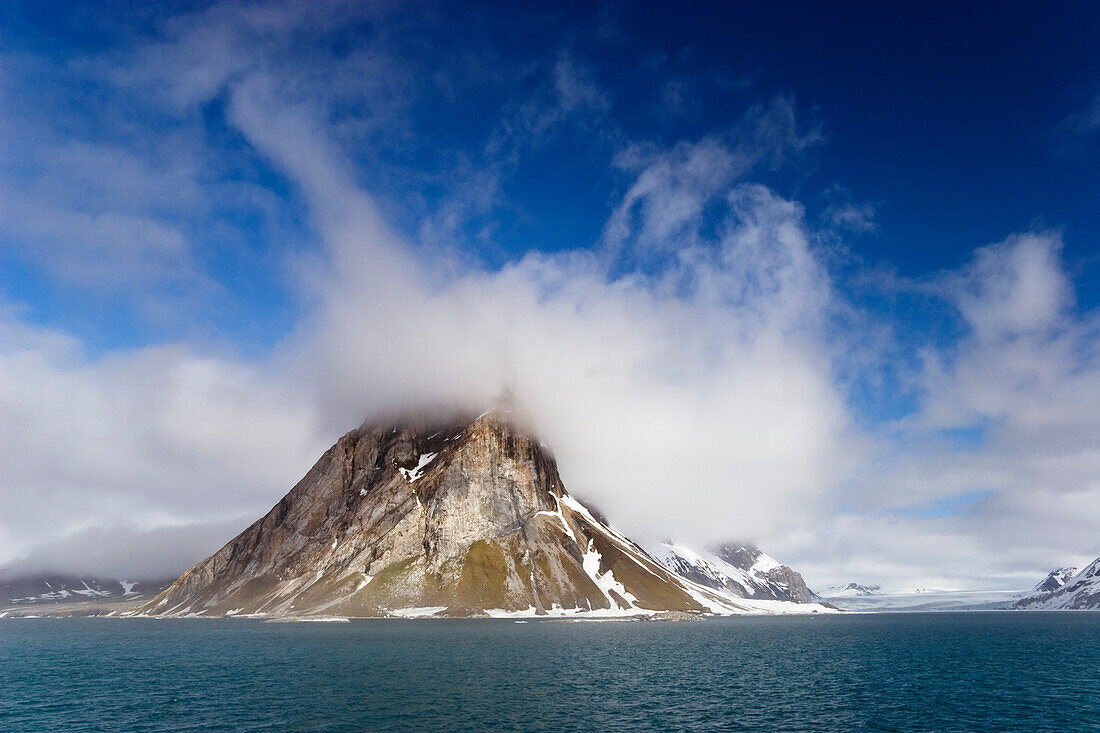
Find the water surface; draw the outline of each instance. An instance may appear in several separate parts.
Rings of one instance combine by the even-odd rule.
[[[5,731],[366,730],[663,731],[686,730],[761,731],[1100,731],[1100,613],[1011,613],[947,613],[717,619],[693,623],[515,623],[504,620],[364,620],[347,623],[267,623],[250,620],[0,619],[0,729]]]

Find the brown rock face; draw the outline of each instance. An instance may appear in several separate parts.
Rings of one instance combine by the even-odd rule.
[[[703,611],[696,592],[630,541],[608,528],[565,491],[552,456],[529,434],[494,412],[471,421],[455,420],[432,423],[364,426],[343,436],[272,510],[209,558],[195,565],[143,609],[144,613],[223,615],[259,613],[286,615],[319,613],[350,616],[374,616],[405,608],[441,607],[459,615],[477,615],[484,609],[520,610],[577,609]]]

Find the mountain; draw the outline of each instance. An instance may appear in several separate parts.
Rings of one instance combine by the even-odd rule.
[[[1070,610],[1100,609],[1100,557],[1080,571],[1067,577],[1074,568],[1064,568],[1054,571],[1043,581],[1034,588],[1031,594],[1017,601],[1014,607],[1019,609]]]
[[[807,587],[801,575],[767,555],[752,545],[731,543],[722,545],[712,552],[697,552],[686,546],[671,541],[662,543],[655,550],[654,555],[670,570],[698,584],[724,593],[736,598],[787,601],[801,603],[811,603],[816,597]]]
[[[823,594],[825,599],[848,610],[881,612],[894,611],[916,612],[925,611],[1000,610],[1023,609],[1056,610],[1100,609],[1100,557],[1079,573],[1072,567],[1060,568],[1051,572],[1029,591],[1007,590],[946,590],[919,588],[914,591],[883,593],[874,586],[865,587],[854,583],[826,590]]]
[[[850,582],[846,584],[827,588],[821,594],[822,598],[845,610],[864,612],[920,612],[976,610],[1005,610],[1020,596],[1019,590],[975,590],[943,589],[920,587],[910,590],[883,591],[879,585],[867,585]]]
[[[1052,571],[1030,591],[1029,595],[1033,595],[1050,593],[1063,587],[1077,572],[1077,567],[1065,567]]]
[[[881,594],[881,589],[879,585],[863,585],[852,582],[842,586],[836,586],[828,588],[822,595],[827,598],[840,598],[863,597]]]
[[[210,557],[191,568],[139,613],[158,615],[335,615],[339,616],[533,614],[650,615],[663,612],[704,613],[777,612],[762,602],[743,602],[675,574],[568,494],[550,452],[506,413],[488,412],[473,420],[415,420],[363,426],[344,435],[272,510]]]
[[[51,605],[102,600],[138,600],[152,597],[167,587],[170,581],[109,579],[78,575],[45,574],[41,575],[24,575],[12,577],[0,577],[0,607],[17,606]]]

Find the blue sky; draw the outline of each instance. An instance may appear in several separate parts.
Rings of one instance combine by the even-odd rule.
[[[383,149],[359,141],[361,173],[372,181],[372,193],[389,198],[401,225],[414,235],[422,217],[464,185],[461,169],[503,166],[497,201],[462,223],[463,244],[494,267],[533,248],[551,251],[593,245],[628,177],[613,170],[612,159],[626,140],[665,144],[722,132],[737,125],[747,109],[782,95],[798,106],[799,124],[818,138],[805,152],[755,172],[755,178],[803,204],[811,221],[823,220],[838,206],[863,207],[874,230],[847,237],[837,271],[880,266],[917,278],[964,263],[975,246],[1033,226],[1062,229],[1082,308],[1094,308],[1100,295],[1093,244],[1100,233],[1095,126],[1071,120],[1088,114],[1098,92],[1097,11],[1079,7],[1039,8],[1023,5],[888,7],[867,3],[840,9],[786,3],[774,7],[703,4],[681,8],[576,4],[524,13],[487,5],[472,11],[441,7],[393,13],[411,42],[388,41],[413,62],[409,90],[390,90],[408,116]],[[11,100],[7,156],[14,181],[35,167],[36,145],[65,142],[155,145],[181,125],[202,127],[209,176],[263,186],[285,210],[271,217],[244,206],[211,207],[189,235],[202,242],[202,264],[233,305],[203,318],[216,334],[237,342],[269,347],[288,332],[293,320],[292,295],[269,260],[274,239],[311,246],[293,188],[228,128],[217,96],[187,115],[174,116],[97,77],[87,66],[158,32],[180,9],[17,2],[5,8],[5,46],[13,59],[5,83]],[[173,336],[115,303],[89,318],[80,299],[61,291],[32,259],[8,250],[2,284],[9,297],[29,304],[34,321],[76,330],[106,348]],[[599,113],[553,130],[535,145],[521,146],[519,162],[502,163],[511,151],[487,152],[502,115],[524,104],[562,57],[600,89]],[[350,52],[392,18],[347,23],[302,41],[302,52]],[[337,114],[364,115],[366,98],[349,98]],[[216,223],[236,240],[229,246],[210,230]]]
[[[222,511],[196,512],[166,497],[181,485],[106,466],[100,475],[77,462],[48,482],[30,457],[1,480],[26,515],[2,534],[25,555],[45,538],[30,497],[41,482],[105,500],[82,507],[54,531],[79,547],[81,534],[119,525],[137,533],[195,525],[218,531],[278,498],[323,444],[365,414],[398,403],[483,400],[506,384],[520,389],[582,488],[644,535],[671,484],[691,480],[700,503],[776,517],[793,502],[807,505],[806,517],[708,527],[700,541],[751,533],[797,560],[819,558],[824,579],[957,584],[1040,570],[1100,551],[1084,545],[1096,514],[1075,509],[1100,490],[1088,469],[1094,459],[1100,289],[1100,10],[1085,4],[755,4],[317,4],[154,4],[8,3],[0,10],[3,106],[0,110],[0,303],[9,382],[56,370],[57,384],[18,384],[6,415],[10,425],[34,424],[19,454],[43,452],[70,393],[102,393],[81,423],[134,451],[158,434],[170,461],[211,467],[190,485],[259,447],[196,438],[212,420],[277,426],[285,460],[248,483]],[[695,429],[714,437],[710,451],[685,443],[669,460],[711,462],[696,472],[608,476],[597,455],[657,444]],[[1042,505],[1043,519],[1004,566],[916,566],[925,543],[977,559]],[[163,395],[193,422],[179,428],[175,408],[127,430],[149,394]],[[909,550],[857,550],[910,532]],[[623,496],[632,480],[651,481],[636,509]],[[618,429],[637,409],[653,419],[630,433]],[[1072,514],[1077,528],[1056,539],[1054,528]],[[594,433],[565,428],[585,416]]]

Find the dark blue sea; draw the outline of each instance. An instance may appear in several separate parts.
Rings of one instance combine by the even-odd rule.
[[[481,731],[1054,731],[1100,731],[1100,613],[1017,612],[862,615],[835,617],[728,618],[686,623],[581,623],[492,620],[364,620],[347,623],[266,623],[254,620],[0,619],[0,728],[4,731]]]

